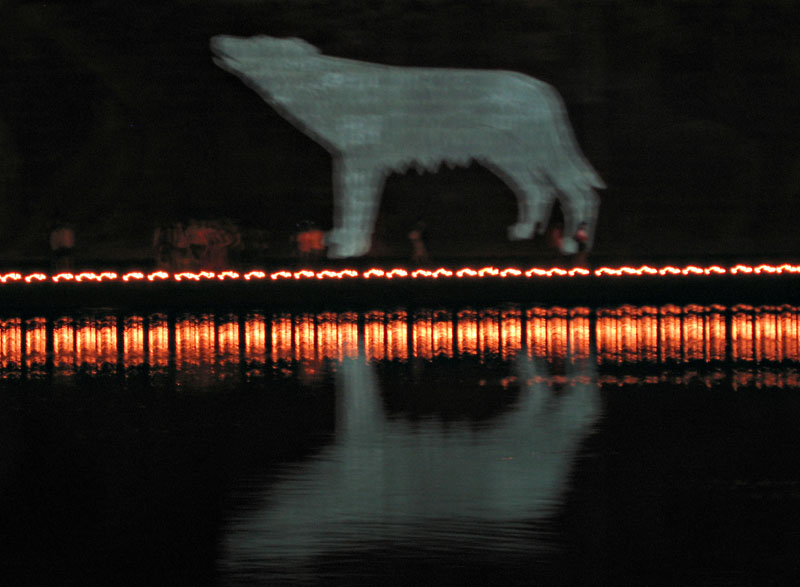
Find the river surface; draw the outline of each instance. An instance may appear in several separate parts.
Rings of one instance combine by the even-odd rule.
[[[713,585],[785,584],[800,577],[800,441],[800,308],[789,306],[628,306],[596,309],[514,306],[382,309],[366,312],[124,313],[104,308],[56,316],[4,316],[0,323],[0,571],[13,584],[215,584],[219,585],[350,584],[638,584]]]

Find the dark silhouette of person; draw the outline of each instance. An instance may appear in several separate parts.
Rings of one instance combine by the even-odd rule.
[[[428,260],[428,253],[424,241],[424,233],[425,225],[423,221],[418,221],[413,227],[408,235],[412,248],[412,252],[411,259],[414,264],[425,264]]]
[[[59,221],[51,232],[49,238],[49,242],[52,253],[52,260],[53,270],[59,272],[71,271],[73,266],[73,252],[75,245],[75,235],[74,230],[69,224]]]

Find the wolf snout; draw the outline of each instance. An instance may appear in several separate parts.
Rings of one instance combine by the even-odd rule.
[[[210,47],[213,52],[219,56],[224,57],[232,57],[229,53],[233,38],[226,35],[216,35],[210,39]]]

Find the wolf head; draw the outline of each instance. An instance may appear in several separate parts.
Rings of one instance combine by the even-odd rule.
[[[219,35],[212,38],[210,44],[212,50],[217,56],[214,60],[217,65],[236,74],[251,74],[261,71],[291,71],[299,62],[307,60],[311,56],[319,54],[319,50],[304,40],[296,38],[276,38],[268,36],[238,37],[223,35]]]

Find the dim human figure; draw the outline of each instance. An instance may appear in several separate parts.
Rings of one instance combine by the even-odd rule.
[[[322,257],[325,249],[325,233],[311,221],[301,222],[300,229],[296,236],[296,243],[300,261],[306,262],[317,261]]]
[[[72,270],[73,260],[73,250],[75,246],[75,237],[74,230],[68,225],[64,223],[58,223],[54,229],[50,232],[49,242],[53,258],[53,269],[56,271],[68,271]]]
[[[428,253],[424,241],[424,232],[425,224],[422,222],[418,222],[409,233],[408,236],[412,246],[412,262],[416,264],[424,263],[428,261]]]

